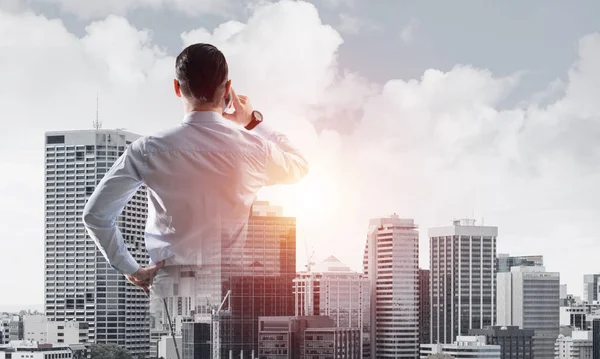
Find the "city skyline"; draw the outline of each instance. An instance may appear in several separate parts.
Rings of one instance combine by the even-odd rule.
[[[526,4],[462,5],[439,4],[435,13],[424,5],[390,4],[382,8],[357,1],[276,2],[247,7],[231,0],[227,9],[185,6],[187,15],[173,2],[98,2],[98,6],[64,0],[0,1],[0,29],[11,36],[0,38],[0,93],[0,110],[5,136],[0,145],[0,173],[0,199],[1,273],[19,273],[13,276],[0,276],[0,288],[19,288],[0,298],[0,306],[41,304],[43,296],[44,231],[43,140],[45,131],[93,128],[98,93],[100,119],[106,129],[123,128],[144,136],[177,124],[181,118],[180,105],[172,93],[173,56],[190,42],[210,41],[222,49],[229,60],[234,88],[249,96],[268,121],[287,134],[304,150],[312,165],[310,176],[296,186],[282,186],[262,191],[258,197],[284,207],[287,215],[297,217],[298,241],[308,240],[317,261],[332,255],[359,271],[362,252],[366,239],[364,228],[370,218],[397,213],[402,217],[414,218],[423,229],[443,225],[454,219],[473,217],[500,228],[497,252],[515,255],[541,254],[549,271],[559,271],[571,294],[582,295],[583,275],[598,272],[593,256],[600,231],[597,183],[600,170],[597,164],[598,105],[593,95],[600,87],[600,26],[593,15],[600,12],[600,3],[589,1],[574,5],[533,1]],[[428,268],[428,237],[420,232],[420,267]],[[301,267],[306,257],[303,246],[298,246],[297,261]],[[569,251],[553,249],[566,240],[572,246]]]

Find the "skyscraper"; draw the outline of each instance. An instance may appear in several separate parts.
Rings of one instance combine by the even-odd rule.
[[[470,329],[480,329],[492,325],[495,321],[496,288],[495,270],[496,246],[498,227],[475,226],[475,220],[465,219],[453,222],[453,226],[434,228],[429,229],[430,245],[431,296],[431,343],[452,343],[457,336],[467,335]]]
[[[45,310],[49,321],[75,321],[88,323],[90,341],[101,343],[116,343],[126,348],[134,355],[148,356],[149,352],[149,332],[148,301],[142,291],[129,284],[124,277],[111,267],[97,249],[93,240],[87,235],[81,219],[85,203],[107,171],[138,135],[118,130],[96,130],[53,132],[45,133]],[[147,208],[145,189],[141,188],[132,198],[117,221],[129,249],[140,264],[147,264],[144,241],[144,231]]]
[[[255,201],[249,219],[246,239],[241,247],[233,249],[230,262],[234,267],[223,273],[223,291],[231,290],[231,315],[221,321],[221,349],[222,357],[228,357],[230,350],[236,358],[250,358],[252,354],[258,355],[258,320],[260,316],[294,316],[294,303],[293,280],[296,275],[296,218],[282,216],[282,208],[263,201]]]
[[[431,273],[430,270],[424,269],[419,269],[419,324],[420,344],[431,344],[430,329],[430,318],[431,314],[430,309],[430,277]]]
[[[498,300],[497,324],[501,326],[517,326],[523,329],[534,329],[534,359],[551,359],[555,357],[554,349],[556,340],[559,334],[559,313],[560,277],[559,273],[546,272],[544,267],[513,267],[510,272],[498,273]]]
[[[368,277],[356,272],[333,256],[330,257],[310,268],[310,271],[298,273],[294,281],[296,316],[327,316],[334,320],[335,327],[342,328],[362,328],[361,345],[363,357],[370,355],[369,337],[370,333],[370,286]]]
[[[510,272],[510,268],[517,266],[543,266],[543,256],[539,255],[523,256],[510,256],[507,254],[502,253],[498,254],[497,263],[497,267],[496,269],[498,273],[503,272]]]
[[[588,303],[592,303],[599,300],[598,295],[600,291],[599,278],[600,280],[600,274],[588,274],[584,276],[584,288],[583,301],[587,301]]]
[[[372,358],[416,358],[419,354],[419,301],[418,234],[417,226],[412,219],[402,219],[396,214],[389,217],[370,220],[366,246],[364,253],[364,271],[370,280],[371,290],[371,317]]]

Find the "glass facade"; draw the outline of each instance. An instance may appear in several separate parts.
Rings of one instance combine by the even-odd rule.
[[[295,310],[294,305],[293,282],[296,274],[296,219],[289,217],[252,215],[249,219],[247,235],[244,245],[237,248],[231,253],[235,263],[241,264],[235,270],[223,276],[223,291],[231,290],[231,316],[221,321],[221,338],[222,357],[228,357],[230,350],[236,358],[248,358],[258,353],[258,317],[263,316],[287,316],[294,315]]]

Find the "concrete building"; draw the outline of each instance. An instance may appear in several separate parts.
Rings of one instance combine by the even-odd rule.
[[[311,267],[310,271],[300,272],[294,280],[294,287],[296,316],[311,316],[316,315],[327,316],[334,320],[335,326],[339,328],[362,328],[363,333],[360,343],[364,355],[370,355],[369,337],[370,333],[370,285],[368,277],[360,273],[356,272],[332,255],[322,262]]]
[[[501,349],[499,345],[491,345],[486,343],[486,338],[483,336],[458,336],[455,342],[451,344],[424,344],[420,346],[420,359],[426,359],[431,355],[445,354],[457,359],[501,359]]]
[[[158,343],[158,358],[169,359],[178,359],[176,348],[172,336],[163,336]],[[182,355],[182,336],[175,336],[176,341],[180,356]]]
[[[260,317],[259,322],[259,340],[258,359],[316,359],[325,358],[358,359],[362,354],[359,343],[361,333],[359,328],[343,328],[335,327],[334,321],[330,317],[316,316],[303,316],[299,317]]]
[[[10,329],[11,317],[7,316],[2,316],[4,317],[0,317],[0,344],[4,344],[9,342],[10,340]]]
[[[588,331],[573,331],[572,336],[568,337],[560,335],[557,339],[555,345],[555,359],[593,359],[593,341],[592,332]]]
[[[430,291],[430,277],[431,273],[430,270],[424,269],[420,269],[419,272],[419,335],[420,337],[419,344],[431,344],[430,327],[431,318]]]
[[[0,359],[73,359],[73,351],[70,347],[62,345],[60,346],[54,346],[50,344],[42,344],[30,341],[12,341],[8,344],[0,345]]]
[[[561,327],[570,327],[577,330],[591,330],[591,326],[590,319],[593,319],[598,311],[600,311],[600,303],[592,304],[586,302],[582,303],[574,304],[567,306],[560,306],[560,323]]]
[[[599,285],[600,274],[586,274],[584,276],[583,301],[590,303],[594,303],[599,301],[600,283]]]
[[[513,267],[510,272],[498,273],[498,298],[503,298],[498,303],[497,324],[501,326],[517,326],[523,329],[531,329],[535,330],[534,343],[534,359],[554,359],[554,345],[559,333],[559,312],[560,278],[559,273],[546,272],[544,267]]]
[[[498,273],[503,272],[510,272],[511,267],[534,266],[543,266],[543,255],[517,256],[510,256],[509,254],[501,253],[497,257],[497,265],[496,269]]]
[[[111,267],[98,251],[94,242],[87,234],[82,222],[82,214],[85,203],[107,171],[138,135],[118,130],[97,130],[47,132],[45,138],[45,311],[49,321],[63,322],[72,321],[89,323],[88,339],[100,343],[115,343],[124,347],[134,355],[149,356],[149,330],[148,301],[141,290],[128,284],[124,276]],[[131,253],[141,265],[147,264],[144,242],[145,220],[147,212],[146,192],[143,187],[132,198],[117,221]]]
[[[371,336],[374,340],[371,353],[371,358],[408,358],[413,359],[419,355],[419,269],[418,265],[419,251],[419,238],[417,226],[412,219],[402,219],[396,214],[389,217],[374,219],[370,221],[363,262],[364,266],[364,273],[368,276],[371,287]]]
[[[482,329],[495,323],[496,299],[496,286],[495,265],[498,228],[489,226],[480,226],[475,224],[475,220],[465,219],[454,221],[452,226],[429,229],[430,245],[431,295],[431,317],[430,330],[432,343],[453,343],[457,336],[466,335],[470,329]]]
[[[470,330],[469,335],[474,336],[485,336],[487,344],[499,345],[501,349],[501,359],[534,359],[533,352],[533,341],[534,331],[532,330],[520,329],[516,326],[503,327],[497,326],[486,328],[487,329],[474,329]]]
[[[63,345],[67,345],[83,343],[87,343],[89,330],[87,323],[81,323],[74,321],[49,321],[45,315],[25,315],[23,318],[24,336],[24,340],[42,344]]]

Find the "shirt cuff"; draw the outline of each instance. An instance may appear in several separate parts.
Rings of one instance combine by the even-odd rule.
[[[129,275],[133,274],[139,270],[140,266],[137,262],[132,262],[134,263],[124,263],[121,269],[116,267],[117,266],[111,265],[112,269],[113,268],[118,272],[125,275]]]
[[[259,123],[255,128],[250,131],[251,132],[255,133],[263,138],[270,140],[274,140],[277,136],[276,132],[271,129],[268,125],[263,122]]]

